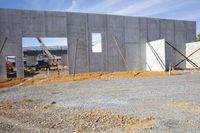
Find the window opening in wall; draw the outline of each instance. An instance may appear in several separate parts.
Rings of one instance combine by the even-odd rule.
[[[92,33],[92,52],[95,53],[101,53],[102,51],[102,38],[101,33]]]
[[[5,58],[6,62],[6,66],[7,76],[9,78],[16,78],[16,57],[14,56],[6,56]]]

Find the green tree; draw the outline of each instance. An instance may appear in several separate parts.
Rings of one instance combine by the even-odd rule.
[[[197,41],[200,41],[200,33],[198,33],[197,36]]]

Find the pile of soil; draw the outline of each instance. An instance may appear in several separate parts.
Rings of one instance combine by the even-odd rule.
[[[22,79],[14,78],[16,79],[6,79],[0,80],[0,88],[8,88],[16,85],[23,86],[31,85],[36,84],[44,84],[62,82],[78,81],[89,80],[108,80],[114,78],[131,78],[146,77],[163,76],[168,75],[168,72],[156,72],[138,71],[128,71],[126,72],[99,72],[83,73],[72,75],[64,75],[43,77],[34,77],[30,79],[26,78]],[[177,74],[177,72],[173,72],[170,74]]]
[[[26,81],[26,79],[18,78],[11,78],[7,79],[0,79],[0,88],[6,88],[15,86]]]
[[[80,132],[92,132],[113,131],[113,130],[120,131],[129,132],[141,130],[146,130],[151,129],[155,127],[155,122],[153,118],[149,117],[142,119],[138,119],[131,115],[126,115],[113,112],[109,112],[101,110],[93,109],[71,108],[59,108],[54,104],[55,107],[48,108],[44,108],[44,106],[49,104],[40,103],[36,101],[28,100],[22,100],[14,102],[5,102],[0,105],[1,109],[0,107],[0,117],[5,119],[5,120],[10,119],[16,123],[8,123],[15,125],[21,124],[21,126],[16,128],[22,128],[22,130],[28,126],[34,126],[35,128],[53,130],[57,131]],[[10,129],[7,127],[7,122],[3,123],[4,120],[2,118],[2,123],[1,127],[7,131]],[[5,108],[9,104],[9,109]],[[11,127],[13,126],[8,126]]]
[[[24,82],[23,86],[24,85],[39,84],[55,83],[60,82],[80,81],[87,80],[107,80],[115,78],[133,78],[146,77],[163,76],[168,75],[168,72],[155,72],[137,71],[129,71],[127,72],[98,72],[84,73],[72,75],[66,75],[54,76],[44,77],[34,78],[31,80]],[[171,73],[174,74],[176,74],[176,72]]]

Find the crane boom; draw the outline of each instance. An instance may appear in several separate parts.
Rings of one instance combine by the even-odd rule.
[[[53,59],[54,58],[52,54],[50,53],[48,49],[45,45],[41,39],[42,38],[37,37],[38,42],[39,41],[41,49],[44,51],[48,58]]]

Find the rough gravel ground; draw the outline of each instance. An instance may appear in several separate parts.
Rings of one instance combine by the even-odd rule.
[[[85,81],[62,83],[43,85],[35,85],[27,87],[17,87],[10,89],[7,88],[0,90],[0,132],[4,133],[7,132],[64,132],[146,132],[173,132],[177,133],[190,132],[200,132],[200,74],[186,74],[184,75],[170,76],[146,78],[124,79],[101,80],[91,81]]]

